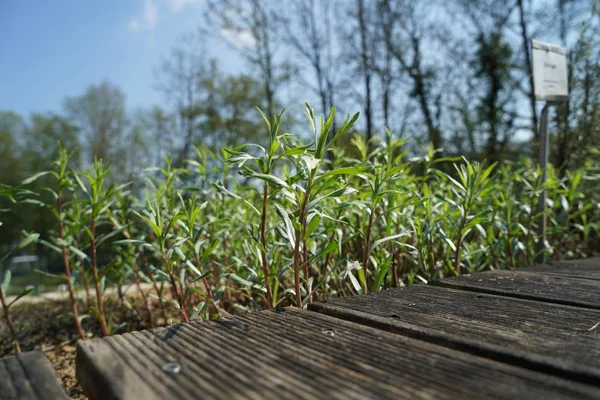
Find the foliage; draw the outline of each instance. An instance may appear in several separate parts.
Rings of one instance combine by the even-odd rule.
[[[302,307],[311,301],[396,287],[462,273],[472,273],[488,269],[506,269],[532,264],[538,255],[538,200],[543,187],[547,191],[548,255],[555,260],[589,256],[598,245],[600,217],[598,186],[600,172],[598,156],[561,178],[551,168],[548,182],[542,186],[540,170],[528,159],[499,166],[459,159],[440,159],[432,147],[424,157],[407,159],[404,141],[394,139],[389,131],[386,140],[369,145],[358,135],[352,140],[358,158],[345,157],[338,152],[334,142],[348,135],[359,115],[350,116],[333,132],[334,111],[318,120],[307,104],[307,116],[313,139],[304,144],[296,135],[281,132],[282,113],[270,119],[264,115],[268,147],[250,144],[216,154],[205,148],[197,148],[198,159],[188,161],[189,168],[174,167],[167,158],[164,167],[147,171],[145,184],[138,184],[135,190],[104,184],[110,168],[98,160],[85,174],[69,170],[64,152],[53,173],[59,181],[60,191],[52,193],[55,198],[65,197],[61,211],[49,206],[64,225],[63,233],[52,231],[49,245],[67,256],[65,264],[77,272],[70,279],[75,286],[86,285],[90,275],[98,294],[95,307],[88,309],[108,325],[105,334],[110,334],[111,316],[102,314],[102,295],[107,287],[115,286],[124,305],[130,304],[120,288],[135,282],[141,297],[158,297],[163,307],[177,308],[183,320],[206,319],[228,312],[256,310],[288,305]],[[325,156],[330,150],[338,154],[333,162]],[[36,197],[29,192],[25,201],[34,202]],[[154,289],[144,290],[141,283],[149,283]],[[30,185],[42,173],[23,182]],[[207,172],[207,164],[216,166]]]

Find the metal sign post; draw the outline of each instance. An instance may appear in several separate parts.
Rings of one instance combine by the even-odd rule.
[[[547,179],[547,169],[549,149],[549,138],[547,134],[548,116],[548,109],[553,102],[568,101],[568,80],[566,56],[566,50],[559,46],[532,40],[532,52],[535,100],[545,100],[546,102],[542,110],[539,130],[540,150],[539,162],[542,170],[542,182],[545,186]],[[547,256],[546,240],[547,220],[545,211],[546,205],[546,190],[543,186],[538,203],[538,214],[542,213],[538,226],[540,239],[537,244],[537,262],[545,263]]]
[[[548,110],[551,104],[550,102],[546,102],[542,110],[541,114],[539,134],[539,161],[542,172],[542,182],[545,184],[547,180],[547,170],[549,147],[549,142],[547,134]],[[546,240],[547,220],[545,211],[546,199],[546,191],[543,187],[539,198],[537,214],[543,213],[540,217],[538,226],[540,239],[537,244],[536,251],[538,263],[546,263]]]

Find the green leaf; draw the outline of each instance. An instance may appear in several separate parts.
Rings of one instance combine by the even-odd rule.
[[[348,277],[349,277],[354,288],[357,293],[362,293],[362,288],[360,284],[352,272],[349,272]],[[358,272],[362,271],[362,269]]]
[[[147,268],[158,277],[165,281],[170,282],[170,278],[169,275],[160,269],[155,267],[151,264],[146,264],[146,268]]]
[[[54,274],[50,273],[37,269],[34,270],[35,273],[52,279],[53,280],[57,279],[65,282],[69,282],[68,281],[67,277],[63,274]]]
[[[235,282],[243,286],[247,286],[265,293],[267,291],[265,287],[256,283],[248,281],[248,280],[242,278],[234,273],[228,273],[223,275],[224,278],[230,279]]]
[[[295,232],[293,224],[290,218],[288,212],[284,208],[277,204],[275,206],[276,212],[284,222],[285,232],[292,248],[296,247],[295,246]]]
[[[382,238],[373,242],[371,246],[371,250],[380,245],[391,240],[394,240],[407,235],[412,232],[410,231],[405,231],[398,234]]]
[[[310,238],[312,234],[319,225],[321,220],[320,216],[316,214],[311,214],[310,218],[304,239],[304,240],[308,240],[308,238]]]
[[[80,258],[85,260],[89,260],[90,259],[88,255],[74,246],[66,242],[65,240],[59,238],[56,240],[58,245],[66,247],[70,251],[74,253]]]
[[[2,282],[0,286],[4,294],[6,295],[6,293],[10,284],[11,278],[11,273],[10,269],[7,269],[4,273],[4,277]]]
[[[22,249],[26,247],[33,242],[37,241],[40,235],[38,233],[35,233],[31,234],[27,234],[27,236],[19,243],[17,247],[18,249]]]
[[[21,182],[22,185],[27,185],[35,181],[41,177],[51,173],[51,171],[43,171],[45,172],[40,172],[26,179]]]
[[[34,290],[34,288],[29,288],[22,291],[22,292],[18,294],[16,298],[11,301],[7,306],[7,308],[9,308],[16,302],[23,297],[33,292]]]
[[[155,235],[159,237],[162,237],[163,232],[162,230],[155,222],[148,218],[142,215],[138,212],[134,211],[132,212],[148,224],[152,229]]]
[[[180,247],[175,247],[173,248],[178,255],[181,260],[185,262],[185,263],[196,275],[201,276],[202,274],[200,270],[186,257]]]
[[[83,182],[81,180],[77,172],[75,172],[74,171],[73,176],[78,185],[81,189],[88,197],[90,200],[91,198],[89,192],[87,188]]]
[[[112,243],[114,246],[129,245],[139,246],[140,245],[149,245],[143,240],[129,239],[125,239],[123,240],[119,240]]]
[[[253,172],[251,175],[253,177],[269,183],[277,187],[287,188],[290,189],[289,185],[283,180],[282,179],[270,174],[265,174]]]
[[[251,208],[255,213],[259,215],[261,214],[259,210],[252,204],[247,200],[236,194],[228,190],[222,185],[217,183],[218,184],[211,184],[212,188],[213,187],[220,192],[230,197],[243,202]]]
[[[300,265],[300,269],[301,268],[308,264],[309,265],[316,260],[336,250],[337,248],[337,242],[333,241],[326,246],[326,247],[316,254],[311,257]]]
[[[39,243],[52,250],[58,253],[58,254],[62,254],[62,250],[58,247],[42,239],[38,239],[38,243]]]
[[[456,251],[456,247],[455,245],[450,238],[446,237],[444,238],[445,240],[453,251]]]
[[[380,291],[379,290],[388,271],[392,255],[391,255],[387,257],[386,262],[384,262],[380,264],[378,273],[376,278],[372,285],[371,289],[371,293],[372,292]]]
[[[206,302],[199,302],[193,309],[193,311],[191,315],[190,316],[190,321],[194,321],[206,306]]]
[[[219,239],[215,239],[209,246],[208,248],[204,250],[200,259],[200,264],[202,265],[207,261],[209,257],[219,245],[220,244],[220,240]]]
[[[367,172],[370,168],[366,166],[356,166],[354,167],[343,167],[334,169],[326,172],[321,175],[315,180],[315,185],[319,182],[324,181],[333,176],[346,175],[355,175],[361,173]]]

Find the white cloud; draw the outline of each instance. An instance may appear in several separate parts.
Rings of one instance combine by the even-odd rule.
[[[138,19],[137,18],[133,18],[128,24],[128,30],[132,32],[138,32],[140,29],[140,23]]]
[[[240,48],[244,47],[249,48],[256,46],[256,42],[250,31],[246,30],[222,29],[220,31],[220,36],[236,48]]]
[[[154,2],[154,0],[143,0],[143,9],[141,15],[135,17],[131,19],[127,26],[130,32],[139,32],[143,28],[148,30],[152,30],[156,24],[158,17],[159,10],[157,5]]]
[[[143,18],[147,26],[153,28],[158,18],[158,8],[153,0],[144,0],[144,5]]]
[[[167,0],[170,10],[175,13],[179,12],[184,8],[188,6],[196,5],[200,5],[205,1],[203,0]]]
[[[153,30],[159,18],[159,13],[160,9],[168,8],[168,11],[174,14],[178,13],[189,6],[198,6],[204,3],[204,0],[161,0],[157,3],[153,0],[143,0],[143,8],[141,14],[132,18],[127,25],[128,30],[132,32],[138,32],[142,30]]]

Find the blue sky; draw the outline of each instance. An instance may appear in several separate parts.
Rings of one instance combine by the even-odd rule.
[[[202,20],[203,0],[111,0],[95,1],[73,0],[0,0],[0,110],[10,110],[26,116],[33,111],[61,111],[64,97],[82,94],[87,86],[106,80],[118,85],[126,94],[128,109],[164,103],[162,94],[155,90],[155,80],[153,70],[159,66],[161,57],[167,57],[171,49],[183,35],[195,31]],[[222,44],[215,41],[207,46],[212,55],[222,60],[221,65],[226,72],[233,72],[231,66],[240,64],[239,60],[231,60],[235,55]]]

